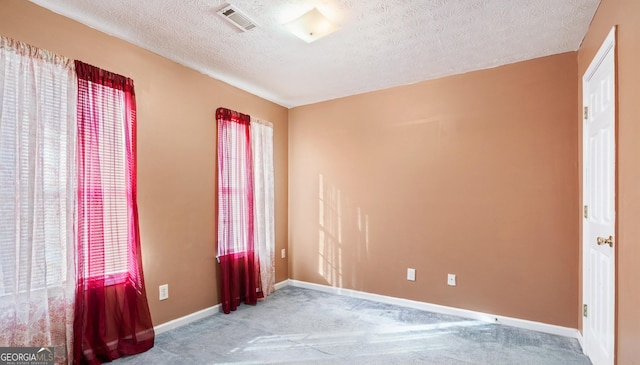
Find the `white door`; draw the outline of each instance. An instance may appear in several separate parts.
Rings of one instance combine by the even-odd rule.
[[[594,365],[614,365],[615,271],[615,163],[615,27],[606,39],[583,78],[583,105],[585,106],[583,128],[583,197],[584,201],[583,240],[583,300],[584,306],[583,329],[585,352],[591,359]]]

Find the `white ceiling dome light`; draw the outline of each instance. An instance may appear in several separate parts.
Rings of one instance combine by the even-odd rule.
[[[293,20],[285,24],[285,27],[296,36],[308,43],[313,42],[336,31],[337,27],[316,8],[313,9]]]

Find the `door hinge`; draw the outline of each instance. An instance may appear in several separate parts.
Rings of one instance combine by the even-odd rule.
[[[589,119],[589,111],[588,106],[584,106],[584,119],[587,120]]]
[[[583,215],[585,219],[588,219],[588,205],[584,205],[583,210]]]
[[[587,304],[584,304],[583,307],[583,315],[584,317],[588,317],[588,308]]]

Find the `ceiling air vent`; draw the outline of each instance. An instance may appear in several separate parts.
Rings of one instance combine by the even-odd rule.
[[[226,4],[216,13],[228,22],[242,31],[248,31],[254,29],[257,25],[249,18],[235,7],[232,5]]]

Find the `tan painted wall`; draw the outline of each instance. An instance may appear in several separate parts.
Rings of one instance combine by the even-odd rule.
[[[640,364],[640,296],[640,191],[640,28],[640,0],[603,0],[578,53],[579,88],[581,96],[581,78],[612,26],[617,25],[617,91],[618,95],[617,178],[617,233],[616,237],[617,257],[617,365]],[[582,122],[579,118],[580,135],[582,141]]]
[[[296,279],[576,328],[578,319],[578,223],[575,215],[578,204],[577,93],[577,60],[573,52],[491,69],[295,108],[289,112],[289,157],[291,277]],[[458,287],[446,286],[447,273],[457,273]],[[406,278],[407,267],[417,268],[417,280],[409,283]]]
[[[0,0],[0,34],[130,77],[135,81],[138,112],[138,179],[141,236],[144,271],[153,321],[156,325],[194,312],[218,303],[217,266],[215,258],[214,192],[215,160],[215,108],[222,106],[274,122],[274,146],[276,198],[276,251],[287,247],[287,212],[288,206],[287,183],[287,126],[288,110],[284,108],[182,66],[152,53],[53,13],[23,0]],[[277,282],[288,278],[288,263],[277,255],[276,262]],[[169,283],[170,298],[162,303],[158,299],[158,285]]]

